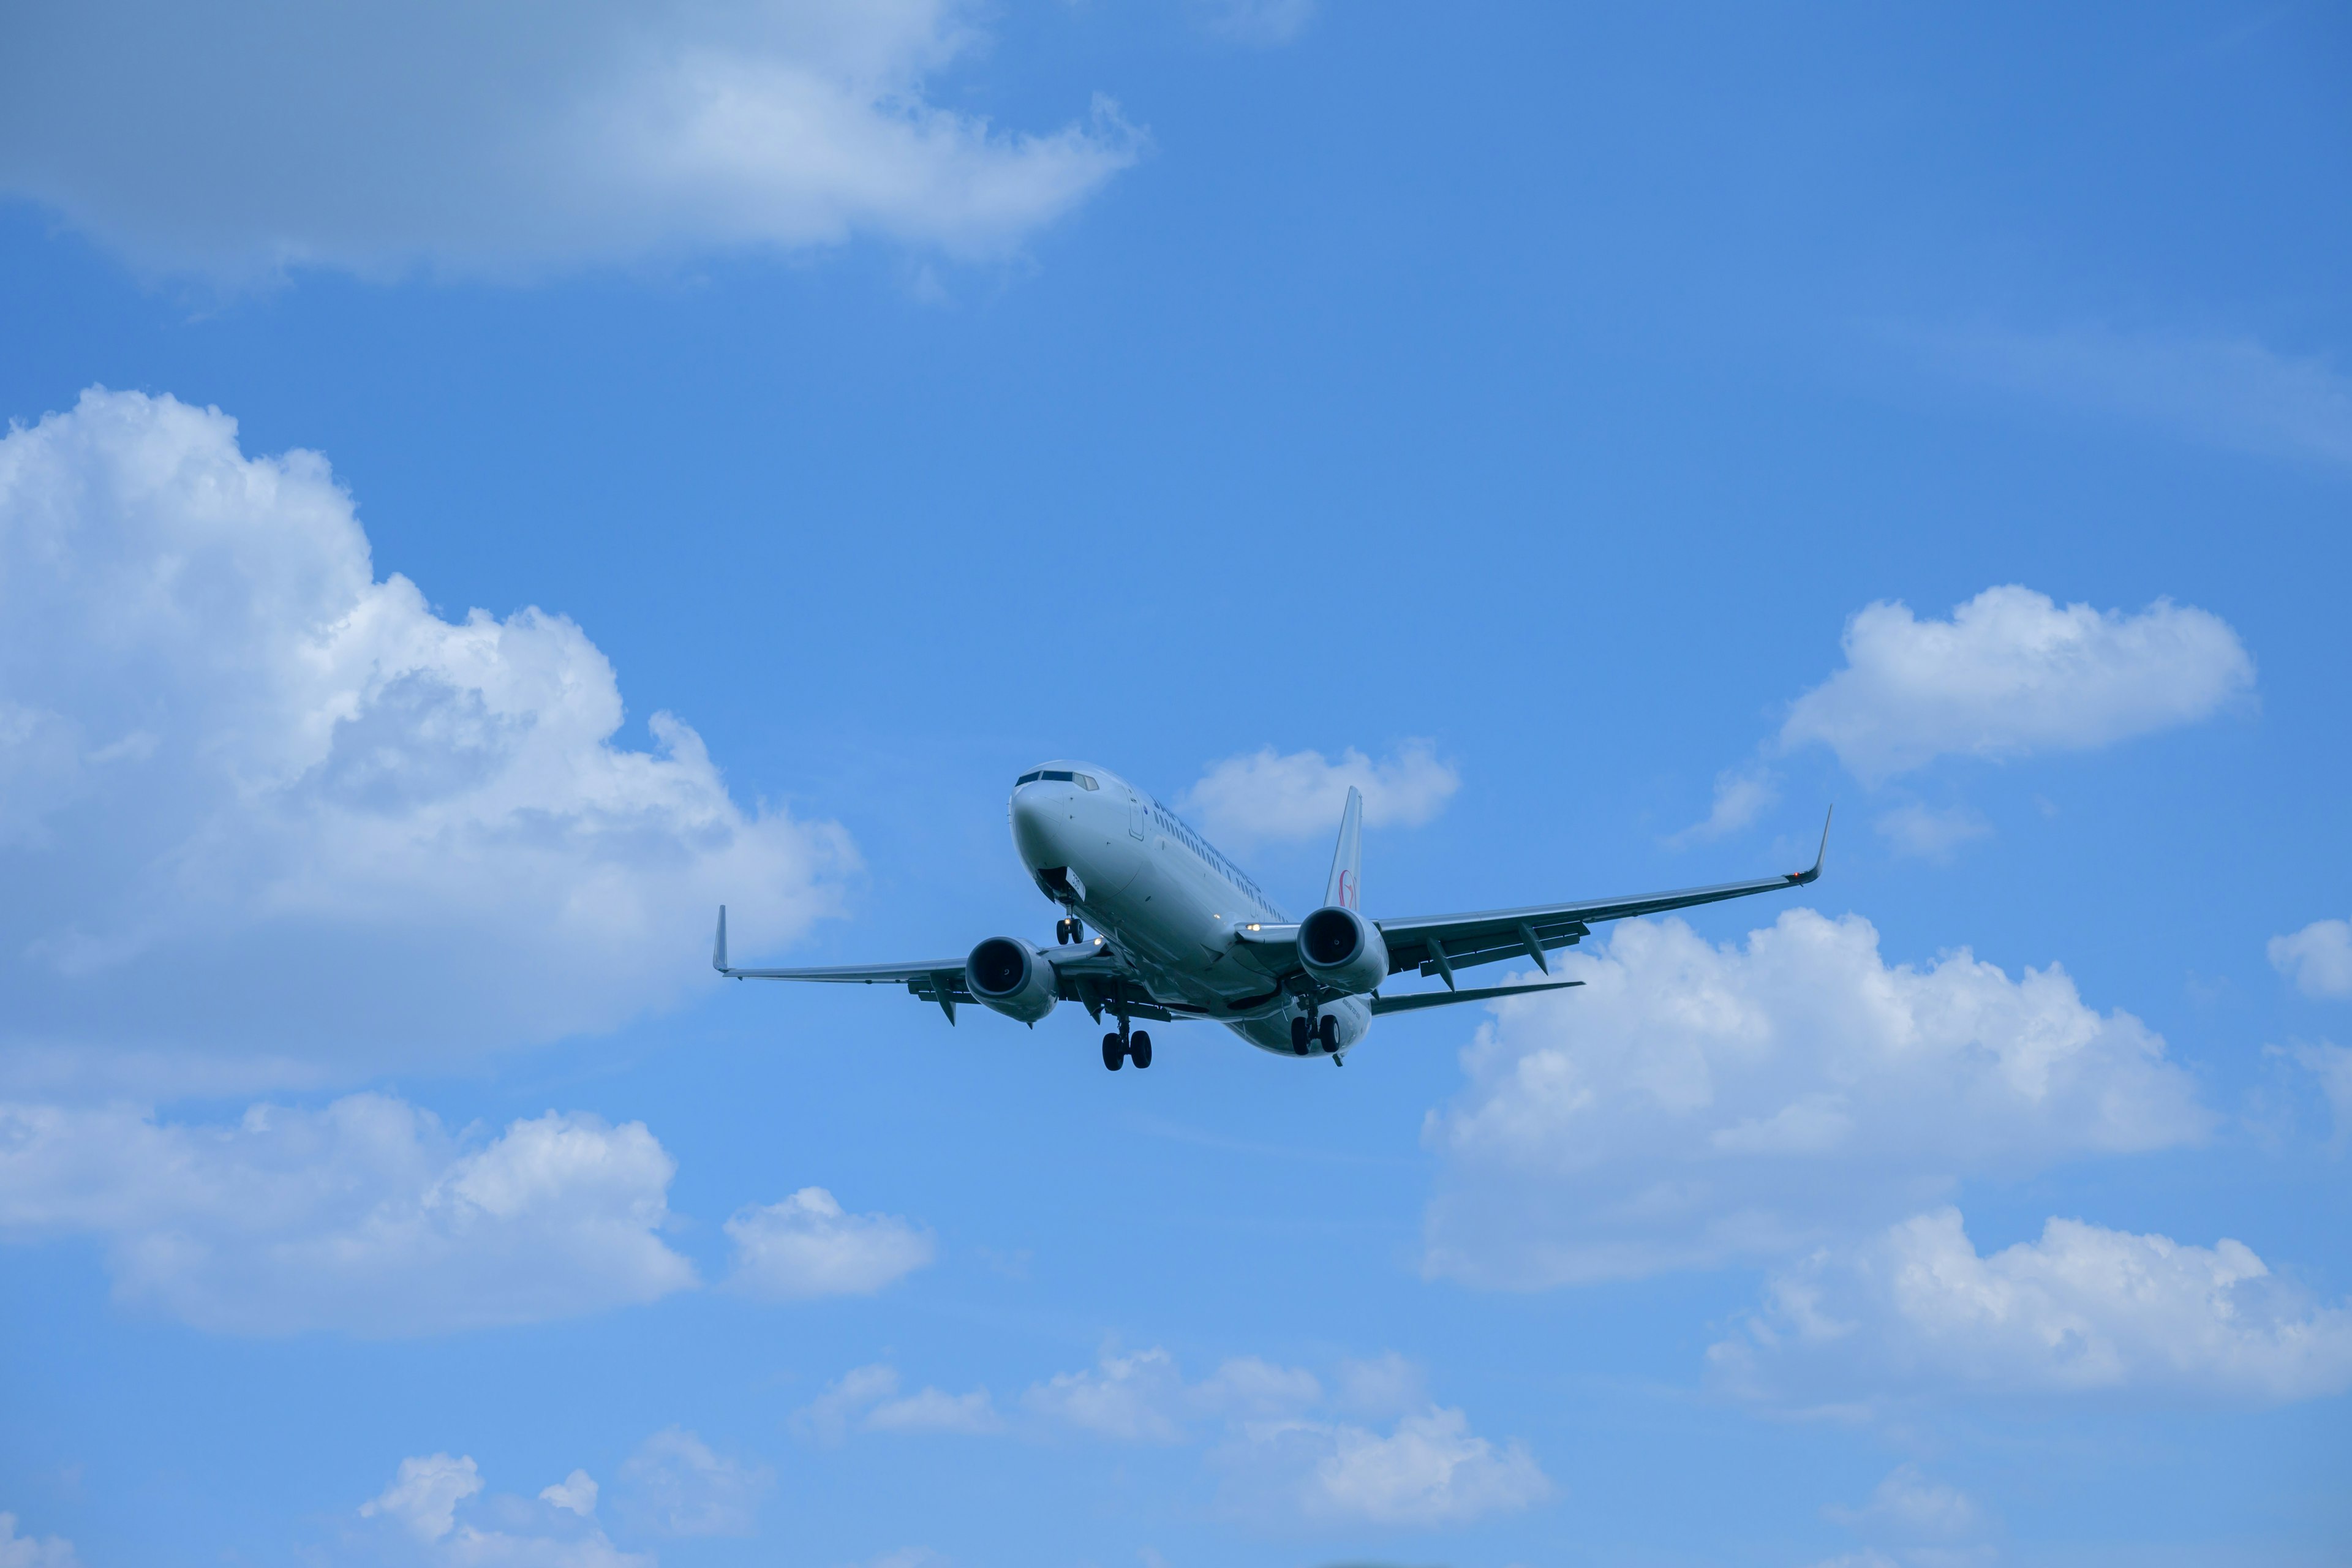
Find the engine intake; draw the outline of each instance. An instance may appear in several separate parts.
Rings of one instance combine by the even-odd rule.
[[[1017,939],[995,937],[982,941],[970,952],[965,968],[965,983],[974,996],[991,1009],[1032,1025],[1052,1012],[1058,999],[1057,979],[1052,967],[1038,950]]]
[[[1389,956],[1384,939],[1378,928],[1352,909],[1335,905],[1316,910],[1300,923],[1297,946],[1302,965],[1318,982],[1352,994],[1375,990],[1389,974]]]

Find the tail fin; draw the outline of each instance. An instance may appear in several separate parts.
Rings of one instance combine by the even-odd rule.
[[[1361,837],[1362,796],[1356,786],[1349,787],[1324,901],[1327,906],[1334,905],[1360,910],[1360,896]]]
[[[728,971],[727,934],[726,926],[726,908],[723,904],[719,906],[713,955],[713,967],[723,974]]]

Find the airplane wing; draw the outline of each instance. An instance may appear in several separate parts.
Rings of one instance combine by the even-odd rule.
[[[1456,969],[1524,955],[1549,973],[1548,952],[1577,943],[1595,922],[1657,913],[1811,884],[1821,876],[1829,826],[1827,817],[1815,863],[1806,870],[1710,887],[1475,913],[1376,921],[1390,951],[1391,973],[1412,968],[1424,975],[1439,975],[1451,989]]]
[[[734,979],[766,979],[838,984],[903,984],[913,996],[937,1004],[952,1025],[958,1004],[979,1005],[966,980],[966,960],[958,958],[909,963],[823,967],[742,968],[728,964],[725,908],[719,910],[712,965],[721,975]],[[1120,984],[1135,984],[1130,969],[1099,939],[1079,947],[1049,951],[1044,954],[1055,972],[1061,999],[1082,1002],[1097,1016],[1102,1006],[1124,1001],[1128,1014],[1166,1023],[1178,1016],[1139,988],[1138,995],[1118,995]]]
[[[1528,958],[1549,973],[1548,952],[1580,942],[1594,922],[1652,914],[1810,884],[1821,876],[1829,826],[1826,816],[1821,848],[1813,865],[1806,870],[1712,887],[1464,914],[1376,920],[1389,950],[1391,974],[1408,970],[1441,977],[1452,991],[1456,969],[1519,957]],[[1297,924],[1244,926],[1236,934],[1239,947],[1254,966],[1272,976],[1286,976],[1297,971]]]

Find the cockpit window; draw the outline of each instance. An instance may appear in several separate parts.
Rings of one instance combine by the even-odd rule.
[[[1045,770],[1038,776],[1045,782],[1072,782],[1075,776],[1073,773],[1066,771]]]
[[[1041,772],[1034,771],[1019,776],[1016,780],[1016,787],[1039,780],[1043,776]]]
[[[1089,791],[1096,791],[1099,787],[1096,779],[1089,775],[1078,773],[1075,777],[1075,782],[1084,789]]]

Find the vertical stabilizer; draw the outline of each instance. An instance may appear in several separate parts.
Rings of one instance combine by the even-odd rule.
[[[1357,787],[1349,786],[1324,901],[1326,905],[1360,910],[1361,824],[1362,797]]]

